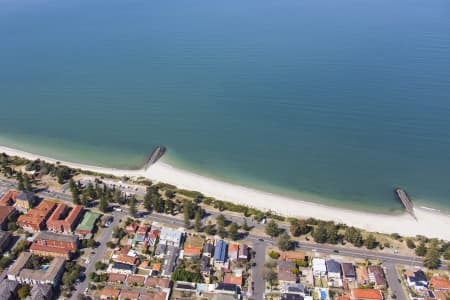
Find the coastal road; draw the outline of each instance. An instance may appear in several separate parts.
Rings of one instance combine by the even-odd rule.
[[[83,294],[85,290],[89,285],[89,281],[88,277],[89,273],[94,272],[95,270],[95,262],[103,260],[105,253],[107,249],[106,243],[111,240],[113,228],[118,227],[120,220],[126,215],[122,213],[116,212],[113,213],[114,219],[110,226],[106,228],[102,228],[102,230],[100,237],[97,241],[99,245],[96,249],[92,250],[87,249],[95,254],[89,254],[89,263],[87,264],[85,272],[86,276],[85,280],[80,283],[80,284],[76,286],[76,290],[72,294],[71,299],[76,300],[78,295]]]

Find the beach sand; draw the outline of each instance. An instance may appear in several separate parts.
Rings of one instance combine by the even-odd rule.
[[[269,210],[285,216],[298,217],[311,217],[323,220],[330,220],[371,231],[385,233],[396,233],[406,236],[412,236],[421,235],[450,240],[450,216],[437,212],[419,208],[415,208],[416,219],[406,213],[399,215],[392,215],[369,213],[311,203],[301,199],[295,199],[256,190],[206,177],[173,167],[163,162],[159,162],[153,165],[146,170],[125,170],[93,166],[65,161],[59,161],[70,167],[119,176],[140,177],[145,177],[154,181],[169,183],[183,189],[199,191],[208,196],[245,205],[263,210]],[[0,145],[0,152],[27,158],[33,160],[38,158],[53,163],[59,160],[6,147]]]

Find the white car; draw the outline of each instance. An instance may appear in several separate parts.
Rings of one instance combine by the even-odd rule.
[[[86,288],[84,291],[85,296],[86,295],[89,289],[90,288]]]

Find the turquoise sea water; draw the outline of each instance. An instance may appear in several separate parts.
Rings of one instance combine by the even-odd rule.
[[[450,4],[447,0],[377,1],[362,0],[210,1],[85,1],[0,0],[0,144],[68,160],[117,167],[139,167],[155,145],[164,144],[169,150],[165,160],[177,166],[210,176],[273,192],[356,209],[387,212],[398,211],[401,206],[394,200],[394,186],[404,186],[418,204],[446,210],[450,208]]]

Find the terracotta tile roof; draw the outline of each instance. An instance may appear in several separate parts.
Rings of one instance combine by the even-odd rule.
[[[240,276],[234,276],[230,274],[226,274],[224,277],[224,278],[223,282],[229,284],[234,284],[240,286],[242,285],[242,277]]]
[[[32,253],[37,251],[41,252],[56,253],[63,254],[67,256],[69,256],[71,251],[69,249],[57,247],[41,245],[42,244],[33,243],[30,248],[30,249]]]
[[[237,244],[229,244],[228,249],[228,253],[237,253],[239,249],[239,245]]]
[[[145,281],[145,277],[141,275],[129,275],[126,281],[127,285],[143,285]]]
[[[0,206],[0,224],[2,224],[7,221],[8,216],[15,210],[14,207],[8,206]]]
[[[104,287],[101,292],[101,296],[111,297],[111,298],[115,297],[116,298],[118,297],[120,293],[120,289],[119,289],[112,287]]]
[[[443,277],[437,276],[435,276],[431,278],[429,282],[430,282],[431,287],[435,288],[433,289],[444,290],[450,290],[450,280],[447,279]]]
[[[367,269],[365,266],[361,265],[356,269],[357,275],[357,279],[359,283],[363,283],[368,281],[368,277],[369,277]]]
[[[152,264],[151,269],[156,271],[160,271],[161,269],[161,264],[157,263],[153,263],[155,264]]]
[[[44,200],[36,208],[28,210],[27,214],[19,216],[17,223],[22,227],[32,227],[36,232],[39,228],[46,219],[55,208],[57,204],[51,201]]]
[[[126,278],[126,275],[117,273],[109,273],[108,276],[108,282],[125,282]]]
[[[383,299],[382,294],[380,290],[372,289],[352,289],[352,293],[353,299],[364,299],[377,300],[381,300]]]
[[[124,299],[137,300],[139,297],[139,292],[137,291],[129,290],[125,290],[125,289],[121,291],[120,295],[120,299]]]
[[[352,299],[348,296],[339,296],[337,300],[349,300]]]
[[[147,268],[149,264],[149,262],[147,261],[143,261],[139,266],[139,268]]]
[[[445,292],[441,291],[434,291],[435,296],[437,300],[447,300],[448,298],[447,299],[447,294]]]
[[[146,234],[149,228],[148,226],[143,225],[139,226],[139,227],[137,231],[138,234],[142,235]]]
[[[142,291],[140,295],[140,300],[165,300],[166,298],[166,293],[161,291],[157,292]]]
[[[148,277],[145,283],[145,286],[148,287],[157,287],[166,288],[170,287],[170,279],[166,278],[150,277]]]
[[[16,200],[16,198],[19,192],[14,190],[10,190],[4,194],[0,199],[0,205],[3,206],[8,206],[13,204]]]
[[[138,225],[134,223],[131,224],[125,227],[125,232],[130,233],[135,233],[138,227]]]
[[[185,245],[184,250],[184,255],[187,256],[199,256],[201,255],[202,247],[197,247]]]
[[[112,260],[116,261],[114,262],[126,263],[124,264],[135,265],[137,264],[137,258],[135,257],[125,255],[121,254]]]
[[[158,229],[154,229],[150,231],[149,236],[150,239],[153,239],[157,238],[160,232]]]
[[[286,251],[281,253],[280,258],[282,260],[292,261],[299,260],[304,260],[308,257],[307,256],[305,253],[298,251]]]

